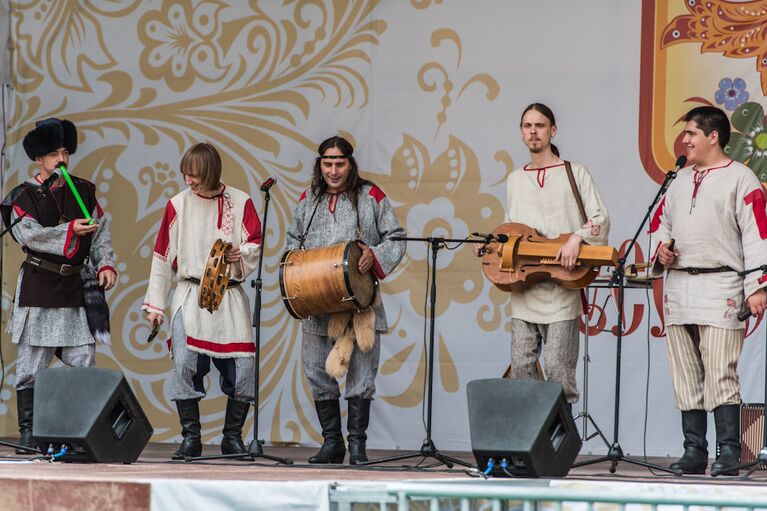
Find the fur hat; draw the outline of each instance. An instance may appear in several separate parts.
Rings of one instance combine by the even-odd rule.
[[[77,133],[75,125],[71,122],[67,120],[62,120],[55,118],[51,118],[38,121],[35,128],[26,135],[23,140],[23,146],[28,157],[32,160],[55,151],[63,146],[70,154],[74,154],[77,148]]]

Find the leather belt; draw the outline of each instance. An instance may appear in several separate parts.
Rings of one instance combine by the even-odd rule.
[[[239,286],[242,282],[240,281],[230,280],[227,285],[227,289]],[[183,280],[185,280],[191,282],[197,285],[199,285],[201,280],[193,277],[188,277]]]
[[[83,265],[58,264],[40,258],[31,254],[27,254],[25,262],[30,265],[66,277],[78,274],[83,266]]]
[[[729,272],[733,272],[737,271],[728,266],[719,266],[721,267],[709,268],[698,268],[694,267],[682,268],[671,268],[672,270],[681,271],[685,272],[691,275],[708,274],[712,273]]]

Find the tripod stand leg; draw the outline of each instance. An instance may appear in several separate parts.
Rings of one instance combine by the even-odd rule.
[[[277,462],[281,464],[292,465],[293,461],[289,459],[270,455],[264,454],[262,446],[262,442],[259,440],[255,440],[250,443],[249,449],[249,457],[254,458],[262,458]]]
[[[609,473],[615,473],[619,462],[625,462],[650,469],[664,472],[675,475],[682,476],[681,471],[674,471],[669,468],[640,460],[624,456],[621,446],[617,443],[611,445],[607,455],[593,459],[575,463],[571,466],[574,468],[591,465],[608,461],[610,462]]]
[[[445,465],[449,468],[453,468],[454,465],[458,465],[471,468],[473,465],[462,460],[445,455],[439,452],[431,440],[427,437],[419,451],[413,451],[397,455],[377,459],[359,463],[356,465],[369,465],[415,458],[431,458]]]
[[[599,427],[596,423],[593,418],[588,412],[583,411],[574,416],[574,421],[580,418],[583,418],[586,424],[590,423],[596,431],[587,436],[586,429],[584,429],[582,440],[584,442],[588,441],[592,439],[597,436],[599,436],[606,446],[610,448],[610,443]]]

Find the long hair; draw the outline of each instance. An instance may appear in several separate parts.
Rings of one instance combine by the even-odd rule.
[[[552,110],[546,105],[541,103],[536,103],[529,104],[524,110],[520,119],[520,128],[522,125],[522,121],[526,113],[530,111],[536,111],[540,113],[546,117],[550,122],[552,127],[556,126],[556,122],[555,117]],[[560,156],[558,148],[552,143],[549,144],[553,153],[558,157]]]
[[[203,187],[207,190],[214,191],[219,187],[222,169],[222,164],[220,156],[215,147],[208,143],[197,143],[185,152],[181,160],[180,169],[182,174],[199,178]]]
[[[319,155],[315,161],[311,186],[311,191],[314,198],[318,201],[327,190],[327,184],[323,178],[321,168],[321,158],[329,148],[336,148],[344,155],[349,157],[350,167],[346,182],[346,187],[345,192],[356,208],[357,202],[357,196],[360,189],[367,184],[373,184],[372,182],[360,176],[358,166],[353,154],[353,147],[349,141],[342,137],[338,136],[334,136],[323,141],[318,148]]]

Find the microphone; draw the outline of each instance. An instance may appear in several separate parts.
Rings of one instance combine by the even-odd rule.
[[[272,177],[270,177],[261,185],[260,190],[263,192],[268,192],[270,188],[276,184],[276,180]]]
[[[160,329],[160,323],[158,322],[153,322],[153,327],[149,336],[148,335],[147,344],[152,342],[158,334]]]
[[[47,193],[52,185],[60,176],[58,172],[53,172],[48,178],[44,180],[40,186],[40,190],[43,194]]]
[[[680,155],[677,159],[675,163],[675,167],[674,170],[669,172],[671,179],[675,178],[677,173],[680,169],[686,165],[687,161],[687,157],[684,155]]]
[[[746,306],[746,308],[739,313],[737,317],[739,321],[745,321],[748,317],[752,315],[750,308],[750,307]]]
[[[500,243],[505,243],[509,241],[508,235],[504,234],[498,234],[496,235],[492,233],[486,233],[488,234],[475,232],[471,234],[474,236],[485,238],[485,243],[488,243],[494,240]]]

